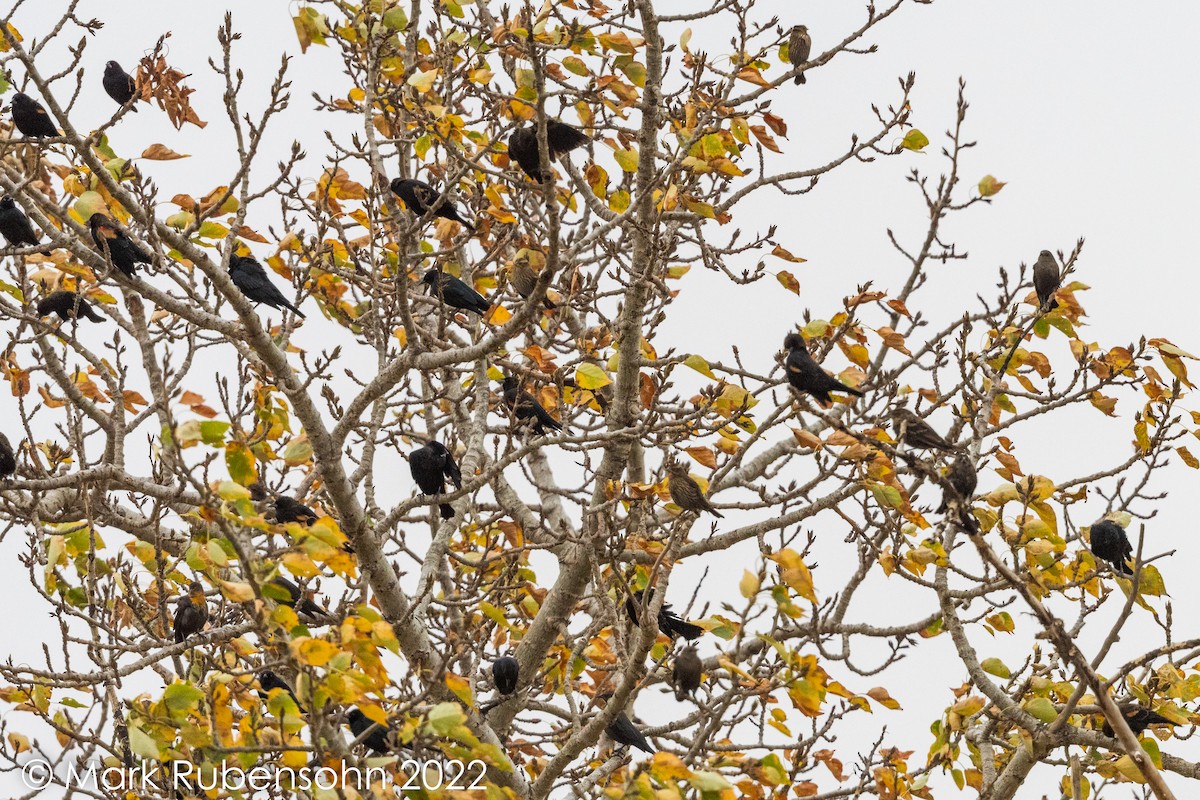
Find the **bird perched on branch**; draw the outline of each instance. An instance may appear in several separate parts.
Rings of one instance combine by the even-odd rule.
[[[897,443],[905,445],[911,448],[944,451],[956,451],[956,447],[948,442],[920,417],[910,410],[902,406],[894,406],[890,413]]]
[[[472,311],[482,316],[486,314],[490,308],[490,304],[484,297],[463,281],[436,269],[431,269],[425,273],[421,281],[427,285],[430,294],[441,299],[446,305],[456,309]]]
[[[361,743],[380,755],[390,755],[394,749],[394,736],[395,732],[391,727],[379,724],[365,715],[361,710],[354,708],[349,711],[346,717],[346,721],[356,739],[366,734]]]
[[[19,247],[23,245],[36,246],[41,241],[26,215],[11,196],[5,196],[0,202],[0,233],[5,239],[10,247]]]
[[[842,383],[831,376],[811,357],[803,336],[798,333],[790,333],[785,338],[783,347],[788,353],[785,362],[785,371],[790,385],[797,391],[811,395],[822,407],[827,408],[833,404],[829,393],[835,391],[862,397],[863,392]]]
[[[702,627],[688,622],[673,612],[669,603],[663,602],[657,617],[658,630],[673,639],[680,637],[690,641],[698,638],[705,632]],[[625,608],[628,616],[635,626],[640,626],[640,620],[641,608],[648,606],[654,595],[654,590],[650,589],[633,593],[625,599]]]
[[[25,137],[36,138],[56,137],[60,135],[57,129],[43,106],[38,102],[24,93],[18,93],[13,96],[11,103],[11,113],[14,124],[20,133]]]
[[[203,586],[197,581],[192,581],[189,585],[187,594],[178,599],[173,621],[174,637],[176,643],[181,643],[191,636],[201,631],[207,623],[209,618],[209,611],[206,600]]]
[[[807,62],[811,53],[812,42],[807,27],[803,25],[795,25],[789,37],[788,48],[788,61],[794,67],[799,67]],[[806,75],[802,72],[795,76],[794,81],[797,85],[806,83]]]
[[[1133,571],[1128,563],[1133,557],[1133,548],[1123,527],[1115,521],[1104,519],[1093,524],[1089,530],[1091,552],[1097,557],[1111,563],[1116,571],[1123,575],[1132,575]]]
[[[1177,723],[1151,710],[1134,703],[1122,703],[1118,707],[1127,724],[1135,735],[1139,735],[1152,725],[1164,724],[1173,726]],[[1109,722],[1106,718],[1101,731],[1108,737],[1114,736],[1114,731]]]
[[[270,579],[264,587],[264,593],[269,598],[294,609],[299,617],[307,624],[316,625],[329,625],[333,620],[328,611],[316,603],[312,598],[314,593],[310,591],[302,590],[297,584],[282,576],[277,576]]]
[[[424,495],[436,495],[444,493],[447,479],[453,482],[456,488],[462,488],[462,478],[460,470],[449,450],[438,441],[432,441],[424,446],[413,451],[409,457],[410,470],[413,478]],[[441,503],[439,507],[441,519],[451,519],[455,513],[454,508],[448,503]]]
[[[513,657],[509,655],[498,657],[493,663],[491,668],[494,683],[498,692],[504,696],[512,695],[516,690],[519,683],[519,662]]]
[[[703,665],[694,645],[687,645],[676,658],[672,670],[672,681],[676,699],[681,701],[693,694],[700,685]]]
[[[0,434],[0,478],[9,478],[16,472],[16,456],[13,447],[5,434]]]
[[[553,178],[552,169],[545,173],[541,172],[536,124],[519,128],[511,134],[508,144],[509,159],[515,160],[525,174],[540,183]],[[586,144],[591,141],[589,137],[574,127],[554,119],[547,119],[546,126],[549,162],[553,162],[562,155]]]
[[[95,312],[90,303],[81,295],[75,292],[63,290],[58,290],[38,301],[37,312],[41,318],[55,314],[64,322],[73,319],[86,319],[96,322],[104,322],[104,317]]]
[[[503,403],[520,423],[533,419],[533,431],[539,435],[544,435],[547,428],[557,431],[562,429],[562,424],[557,420],[529,393],[521,390],[519,378],[507,375],[503,380]]]
[[[130,75],[115,61],[110,60],[106,64],[103,76],[102,83],[107,94],[121,106],[132,101],[137,97],[135,78]],[[134,112],[138,111],[136,104],[130,106],[130,110]]]
[[[620,746],[626,748],[633,747],[652,754],[654,750],[646,738],[623,711],[619,711],[607,727],[605,732],[608,738]],[[606,705],[612,696],[611,692],[597,696]]]
[[[258,675],[257,679],[261,689],[258,693],[261,699],[265,701],[269,699],[270,691],[278,689],[285,691],[291,698],[301,712],[305,711],[304,707],[297,698],[292,688],[286,681],[271,670],[262,670]]]
[[[419,217],[423,217],[432,210],[434,216],[457,222],[473,233],[476,227],[461,217],[455,204],[448,198],[438,201],[439,193],[428,184],[418,180],[397,178],[391,181],[390,186],[391,191],[404,202],[407,208]]]
[[[1056,309],[1059,304],[1053,297],[1055,293],[1060,287],[1062,278],[1059,267],[1054,255],[1048,250],[1042,250],[1033,268],[1033,281],[1039,302],[1040,309],[1045,312]]]
[[[309,507],[289,497],[281,495],[276,498],[274,502],[275,517],[277,522],[286,524],[294,522],[306,525],[311,525],[317,521],[318,515]]]
[[[288,300],[269,278],[264,267],[252,257],[235,254],[231,256],[228,271],[229,277],[246,298],[257,304],[264,304],[277,309],[289,309],[303,319],[305,315]]]
[[[141,248],[113,221],[98,211],[89,218],[89,226],[93,240],[102,254],[119,270],[129,278],[135,277],[137,263],[152,264],[152,256]]]
[[[528,263],[526,259],[521,258],[515,262],[510,273],[510,282],[519,296],[527,300],[532,296],[539,276]],[[546,309],[553,309],[558,306],[547,296],[543,294],[542,301]]]
[[[684,510],[699,513],[705,511],[719,518],[723,518],[722,514],[713,507],[698,484],[691,476],[685,464],[677,461],[668,462],[666,469],[668,474],[668,489],[672,500]]]
[[[964,454],[957,457],[952,463],[946,477],[954,492],[943,489],[943,499],[936,513],[945,513],[951,505],[956,503],[968,504],[972,498],[978,483],[978,476],[969,456]]]

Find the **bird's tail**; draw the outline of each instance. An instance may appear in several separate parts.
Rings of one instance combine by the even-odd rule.
[[[713,507],[709,503],[707,510],[710,513],[714,516],[723,519],[723,515]]]
[[[681,619],[676,620],[672,619],[669,624],[671,634],[677,636],[681,636],[687,640],[692,641],[700,637],[704,633],[704,629],[697,625],[685,621]]]
[[[455,509],[449,504],[444,503],[439,505],[440,515],[441,519],[452,519],[455,515]]]
[[[96,322],[104,322],[104,317],[99,314],[89,306],[85,308],[81,308],[80,313],[89,320]]]
[[[844,384],[839,384],[839,390],[857,397],[864,397],[864,392],[854,388],[847,386]]]
[[[559,432],[563,427],[561,423],[539,406],[535,406],[535,411],[538,422],[543,426]]]
[[[295,305],[285,299],[283,302],[285,306],[302,319],[305,319],[305,314],[298,309]]]

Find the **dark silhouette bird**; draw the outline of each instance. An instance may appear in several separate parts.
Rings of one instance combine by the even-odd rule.
[[[492,664],[492,674],[494,683],[498,692],[502,695],[507,696],[512,694],[516,691],[519,681],[519,662],[513,657],[509,655],[498,657]]]
[[[174,616],[174,638],[176,643],[181,643],[191,636],[201,631],[208,621],[209,613],[203,586],[198,582],[192,581],[189,585],[187,594],[182,596],[178,599]]]
[[[685,464],[678,462],[669,462],[666,468],[669,477],[668,488],[672,500],[684,510],[698,513],[706,511],[719,518],[724,516],[714,508],[705,496],[699,485],[690,475]]]
[[[393,751],[393,731],[390,726],[384,726],[376,723],[360,710],[355,708],[349,711],[346,717],[346,721],[356,739],[367,733],[366,737],[362,739],[362,744],[381,755],[390,755]]]
[[[16,472],[16,458],[14,450],[9,440],[4,434],[0,434],[0,478],[9,478]]]
[[[118,269],[129,278],[134,278],[136,271],[136,263],[152,264],[152,256],[141,248],[114,222],[103,214],[98,212],[89,218],[89,227],[94,241],[102,254]]]
[[[268,700],[272,690],[279,689],[286,691],[301,712],[305,711],[304,707],[297,698],[292,688],[286,681],[271,670],[262,670],[258,675],[258,682],[261,688],[258,694],[264,701]]]
[[[23,245],[38,245],[40,241],[38,236],[26,215],[11,196],[5,196],[0,202],[0,235],[3,235],[10,247],[19,247]]]
[[[434,216],[457,222],[473,233],[476,227],[461,217],[455,204],[448,197],[437,204],[439,192],[429,185],[419,180],[395,178],[390,184],[391,191],[404,202],[408,209],[419,217],[423,217],[430,212],[432,204],[437,203],[431,210]]]
[[[136,82],[134,78],[123,70],[121,66],[115,61],[107,61],[102,81],[106,93],[119,104],[123,105],[135,99],[136,95]],[[134,112],[138,111],[135,103],[129,109]]]
[[[91,304],[81,295],[75,292],[63,290],[53,292],[40,300],[37,305],[37,312],[40,317],[44,317],[56,314],[64,321],[83,318],[96,322],[103,322],[105,318],[92,309]]]
[[[623,747],[633,747],[651,754],[655,751],[641,732],[626,715],[623,711],[619,711],[607,727],[605,732],[609,739]],[[606,703],[612,697],[611,692],[598,697]]]
[[[260,503],[269,499],[269,495],[265,486],[260,481],[256,481],[247,487],[250,494],[250,498],[253,502]]]
[[[956,451],[956,447],[948,442],[920,417],[908,409],[902,406],[896,406],[891,410],[890,415],[898,444],[903,444],[911,448],[944,451]]]
[[[1151,710],[1134,703],[1123,703],[1118,706],[1127,724],[1135,735],[1139,735],[1152,725],[1164,724],[1173,726],[1177,723]],[[1110,724],[1106,718],[1102,728],[1103,733],[1107,736],[1112,737],[1114,732]]]
[[[1058,307],[1058,303],[1053,297],[1061,284],[1061,274],[1055,257],[1049,250],[1042,250],[1033,268],[1033,281],[1039,302],[1040,310],[1045,311],[1051,311]]]
[[[690,641],[698,638],[704,633],[704,629],[686,621],[672,611],[669,603],[664,602],[657,616],[658,630],[673,639],[680,637]],[[625,607],[628,616],[635,626],[640,625],[641,607],[648,606],[655,592],[652,590],[635,592],[626,598]]]
[[[944,488],[942,501],[936,513],[945,513],[951,504],[958,503],[964,505],[968,504],[972,498],[978,483],[978,476],[969,456],[964,454],[957,457],[952,463],[946,476],[947,480],[954,491],[953,493]]]
[[[302,590],[297,584],[282,576],[277,576],[267,581],[267,587],[274,587],[281,591],[268,593],[269,598],[294,609],[299,617],[307,623],[319,625],[331,624],[332,618],[328,611],[316,603],[312,598],[313,592]]]
[[[519,378],[511,376],[506,376],[503,381],[503,400],[504,404],[520,423],[532,419],[534,432],[539,435],[545,434],[547,428],[557,431],[562,429],[562,425],[527,392],[521,390]]]
[[[539,276],[529,265],[525,259],[519,259],[514,265],[510,273],[510,282],[519,296],[527,300],[532,296]],[[543,295],[542,301],[546,308],[553,309],[558,306],[547,296]]]
[[[788,48],[788,61],[794,67],[798,67],[807,62],[810,56],[812,44],[811,37],[806,26],[802,25],[795,25],[789,37]],[[806,83],[806,75],[802,72],[795,76],[794,81],[797,85]]]
[[[56,137],[60,135],[50,117],[42,105],[24,93],[16,93],[11,102],[11,111],[13,122],[20,133],[26,137],[35,138]]]
[[[1090,529],[1090,550],[1096,557],[1110,562],[1118,573],[1125,575],[1132,575],[1133,571],[1127,562],[1133,558],[1133,549],[1124,528],[1114,521],[1105,519],[1094,523]]]
[[[693,694],[700,685],[703,665],[694,645],[687,645],[676,658],[672,670],[672,683],[674,687],[676,700],[681,701]]]
[[[231,256],[228,272],[231,279],[245,297],[255,303],[261,303],[277,309],[287,308],[298,316],[304,318],[304,314],[288,300],[269,278],[264,267],[254,257],[235,255]]]
[[[830,392],[834,391],[847,393],[859,397],[863,396],[862,392],[842,383],[823,370],[810,354],[803,336],[797,333],[790,333],[785,338],[783,347],[789,351],[785,363],[785,369],[789,383],[796,390],[810,395],[823,407],[828,408],[832,403]]]
[[[536,124],[519,128],[511,134],[508,144],[509,159],[515,160],[525,174],[539,183],[553,178],[552,170],[546,173],[541,172]],[[547,139],[549,161],[553,162],[559,157],[591,141],[587,135],[572,126],[553,119],[548,119],[546,123]]]
[[[471,287],[461,280],[436,269],[431,269],[425,273],[422,280],[428,287],[429,293],[439,298],[447,305],[453,308],[470,311],[483,315],[487,313],[490,308],[489,302]]]
[[[413,451],[409,457],[410,470],[413,478],[424,495],[435,495],[444,493],[446,479],[452,480],[456,488],[462,488],[462,479],[460,470],[449,450],[439,442],[433,440],[424,446]],[[451,519],[455,513],[454,508],[448,503],[441,503],[439,507],[441,519]]]
[[[309,507],[289,497],[281,495],[276,498],[274,502],[275,517],[277,522],[286,524],[294,522],[306,525],[311,525],[317,521],[318,515]]]

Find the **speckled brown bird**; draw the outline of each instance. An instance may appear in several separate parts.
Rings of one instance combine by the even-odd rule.
[[[1061,275],[1059,267],[1054,255],[1049,250],[1042,250],[1034,265],[1033,270],[1033,283],[1039,300],[1039,304],[1042,311],[1050,311],[1058,308],[1058,301],[1052,298],[1061,284]]]
[[[957,448],[948,442],[920,417],[910,410],[902,406],[895,406],[890,413],[897,442],[910,448],[943,451],[953,451]]]
[[[694,645],[689,645],[682,650],[675,660],[672,670],[672,682],[677,700],[681,701],[692,695],[700,685],[703,665]]]
[[[515,262],[510,273],[510,283],[520,297],[527,300],[532,296],[539,276],[529,265],[523,257]],[[547,296],[543,295],[542,302],[547,309],[556,309],[556,304]]]
[[[41,299],[37,305],[37,312],[39,316],[44,317],[54,314],[60,317],[64,322],[74,319],[86,319],[96,322],[104,322],[104,317],[93,310],[91,304],[82,296],[75,292],[63,290],[59,290]]]
[[[811,53],[812,44],[811,37],[806,26],[796,24],[793,28],[789,38],[788,47],[788,61],[794,67],[799,67],[807,62]],[[801,72],[795,76],[794,83],[798,85],[806,83],[805,73]]]
[[[964,454],[957,457],[952,463],[946,475],[947,480],[957,496],[944,488],[942,501],[936,513],[945,513],[952,503],[969,504],[972,498],[978,483],[978,476],[969,456]]]
[[[193,581],[189,585],[187,594],[178,599],[174,616],[174,638],[176,643],[181,643],[191,636],[201,631],[207,623],[209,618],[209,611],[205,597],[203,586],[199,582]]]
[[[668,482],[668,490],[673,501],[684,510],[698,513],[706,511],[719,518],[724,516],[714,508],[705,496],[698,483],[691,477],[686,466],[682,462],[675,461],[667,464]]]

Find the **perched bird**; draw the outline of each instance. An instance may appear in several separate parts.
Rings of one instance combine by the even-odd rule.
[[[423,283],[427,284],[429,293],[439,298],[447,305],[453,308],[470,311],[483,315],[490,309],[490,305],[486,299],[467,284],[461,280],[436,269],[431,269],[425,273],[422,279]]]
[[[521,389],[519,379],[512,376],[506,376],[503,381],[503,402],[520,423],[533,418],[533,431],[539,435],[544,435],[547,428],[557,431],[562,429],[562,424],[558,421],[529,394]]]
[[[785,368],[789,384],[798,391],[809,394],[824,408],[831,407],[830,391],[844,392],[862,398],[863,393],[840,382],[824,371],[810,355],[804,337],[798,333],[790,333],[785,338],[783,347],[789,351],[785,363]]]
[[[317,521],[318,515],[309,507],[289,497],[281,495],[276,498],[274,502],[275,517],[277,522],[286,524],[294,522],[306,525],[311,525]]]
[[[957,457],[952,463],[946,477],[957,496],[944,488],[943,499],[936,513],[945,513],[952,503],[958,502],[965,504],[969,503],[977,486],[978,476],[969,456],[964,454]]]
[[[920,417],[913,412],[903,406],[892,407],[890,414],[897,441],[911,448],[924,449],[934,449],[940,451],[956,451],[956,447],[948,442]]]
[[[620,711],[609,724],[605,732],[609,739],[623,747],[634,747],[648,753],[654,754],[654,750],[641,732],[626,715],[623,711]],[[611,693],[607,693],[598,697],[606,702],[612,697]]]
[[[301,318],[305,316],[297,307],[287,300],[282,293],[269,278],[263,266],[254,257],[235,255],[231,256],[228,272],[231,279],[245,297],[255,303],[261,303],[277,309],[288,308]]]
[[[724,518],[711,504],[705,496],[699,485],[690,475],[685,464],[678,462],[669,462],[666,468],[669,477],[668,486],[669,493],[673,501],[685,511],[701,512],[706,511],[719,518]]]
[[[694,645],[687,645],[676,658],[672,670],[672,682],[674,687],[676,700],[681,701],[691,695],[701,685],[702,663]]]
[[[58,290],[43,298],[38,302],[37,311],[40,318],[56,314],[64,321],[83,318],[96,322],[103,322],[105,318],[97,313],[83,296],[75,292],[63,290]]]
[[[42,105],[24,93],[18,93],[13,96],[11,104],[11,113],[14,124],[23,136],[33,138],[56,137],[60,135],[48,114]]]
[[[508,144],[508,152],[511,159],[515,160],[525,174],[539,183],[553,178],[552,171],[545,174],[540,170],[540,163],[536,124],[519,128],[511,135]],[[591,140],[586,134],[567,124],[553,119],[548,119],[546,123],[547,139],[549,161],[554,161],[560,156],[586,144]]]
[[[663,602],[657,617],[658,629],[672,639],[680,637],[690,641],[698,638],[704,633],[704,629],[686,621],[672,611],[669,603]],[[628,616],[634,625],[640,625],[640,616],[641,608],[649,604],[653,597],[654,591],[652,590],[635,592],[626,598],[625,607]]]
[[[328,611],[316,603],[312,598],[313,592],[303,590],[292,581],[281,576],[277,576],[267,581],[268,597],[273,600],[294,609],[299,617],[317,625],[331,624],[331,616]],[[270,587],[274,587],[281,591],[275,592],[269,591]]]
[[[304,712],[304,707],[297,698],[292,688],[286,681],[271,670],[263,670],[258,675],[258,682],[261,689],[258,693],[260,697],[265,701],[269,699],[269,694],[272,690],[281,689],[285,691],[289,695],[300,711]]]
[[[1177,723],[1151,710],[1134,703],[1122,703],[1118,706],[1126,722],[1134,734],[1139,735],[1152,725],[1164,724],[1173,726]],[[1103,733],[1107,736],[1112,737],[1114,732],[1110,724],[1106,718],[1102,728]]]
[[[98,212],[89,218],[89,226],[93,240],[102,254],[118,269],[129,278],[134,278],[136,271],[135,264],[139,262],[147,264],[153,263],[151,255],[142,249],[114,222],[103,214]]]
[[[797,25],[793,27],[788,43],[788,58],[791,65],[798,67],[807,62],[811,53],[812,41],[806,25]],[[801,72],[795,76],[794,83],[798,85],[806,83],[805,73]]]
[[[366,734],[361,743],[377,753],[383,755],[390,755],[394,749],[392,739],[393,731],[390,726],[386,727],[375,722],[364,714],[361,710],[354,708],[348,712],[346,720],[356,739]]]
[[[418,180],[396,178],[390,182],[390,190],[404,202],[408,209],[418,216],[423,217],[431,211],[430,206],[438,200],[439,193],[428,184]],[[457,222],[474,233],[475,227],[461,217],[455,204],[447,197],[431,210],[434,216]]]
[[[510,281],[519,296],[527,300],[531,297],[535,288],[538,276],[524,259],[520,259],[514,265],[510,273]],[[558,306],[547,296],[543,295],[542,301],[546,308],[553,309]]]
[[[0,478],[7,478],[12,476],[16,470],[16,457],[12,445],[8,439],[4,434],[0,434]]]
[[[451,480],[457,489],[462,487],[462,478],[460,470],[449,450],[438,441],[432,441],[424,446],[413,451],[409,457],[410,470],[413,478],[424,495],[435,495],[444,493],[446,480]],[[439,505],[441,519],[451,519],[455,513],[454,508],[448,503],[443,503]]]
[[[209,619],[209,612],[202,584],[193,580],[189,585],[187,594],[178,599],[174,616],[174,638],[176,643],[180,643],[203,629]]]
[[[39,238],[26,215],[11,196],[5,196],[0,202],[0,235],[3,235],[10,247],[19,247],[23,245],[39,245]]]
[[[1033,281],[1039,302],[1040,310],[1045,311],[1051,311],[1058,307],[1058,302],[1052,297],[1061,285],[1061,274],[1055,257],[1049,250],[1042,250],[1033,268]]]
[[[136,98],[136,83],[134,78],[123,70],[116,61],[107,61],[102,82],[107,94],[121,106]],[[134,112],[138,111],[136,105],[131,105],[130,110]]]
[[[513,656],[505,655],[495,660],[492,665],[492,674],[494,683],[498,692],[502,695],[507,696],[512,694],[516,691],[519,681],[519,663]]]
[[[1133,558],[1133,549],[1124,528],[1114,521],[1105,519],[1094,523],[1090,529],[1090,550],[1096,557],[1110,562],[1118,573],[1125,575],[1132,575],[1133,571],[1127,562]]]

